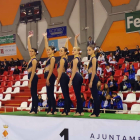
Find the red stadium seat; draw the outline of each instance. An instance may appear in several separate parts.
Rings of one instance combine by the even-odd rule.
[[[18,68],[21,72],[22,70],[22,66],[18,66]]]
[[[7,76],[3,76],[2,79],[2,81],[6,81],[7,80]]]
[[[126,64],[123,64],[121,68],[123,70],[126,68],[128,71],[129,67],[129,64],[127,64],[127,67],[126,66]]]
[[[10,87],[12,87],[13,83],[11,80],[10,82],[8,82],[7,86]]]
[[[9,74],[9,76],[12,76],[13,75],[13,71],[10,71]]]
[[[3,76],[7,76],[8,75],[8,71],[4,71]]]
[[[1,87],[5,87],[6,86],[6,82],[4,81],[2,82],[1,83]]]
[[[109,60],[110,55],[107,55],[107,59]]]
[[[123,81],[124,77],[125,76],[120,76],[122,77],[119,77],[117,84],[119,84]]]
[[[85,92],[85,86],[81,86],[81,93]]]
[[[139,69],[140,65],[137,61],[136,63],[133,64],[135,69],[135,70]]]
[[[15,79],[16,81],[20,81],[21,77],[20,75],[17,75]]]
[[[116,70],[114,76],[117,80],[121,75],[122,77],[122,70]]]
[[[69,89],[69,93],[73,93],[74,91],[73,87],[72,85]]]
[[[122,65],[124,62],[125,60],[126,59],[123,58],[119,59],[118,64],[118,65]]]
[[[0,94],[4,92],[4,88],[0,88]]]
[[[74,100],[75,102],[76,98],[75,94],[70,94],[70,98],[73,102]]]
[[[14,80],[14,76],[9,76],[8,81],[13,81]]]

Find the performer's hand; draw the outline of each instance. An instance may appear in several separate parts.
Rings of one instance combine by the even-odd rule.
[[[80,34],[78,34],[74,37],[77,39],[78,38]]]
[[[46,83],[46,85],[49,86],[50,84],[49,80],[47,78]]]
[[[28,38],[32,37],[33,35],[33,34],[32,32],[29,36],[28,34]]]
[[[68,37],[67,40],[69,40],[73,37]]]
[[[28,88],[31,88],[31,81],[29,81],[28,86]]]
[[[67,86],[71,87],[72,83],[71,79],[69,82],[69,85]]]
[[[47,37],[47,32],[43,33],[44,38],[46,35]]]
[[[89,83],[89,88],[92,88],[92,82]]]

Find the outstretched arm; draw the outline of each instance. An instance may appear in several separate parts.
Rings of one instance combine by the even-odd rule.
[[[65,45],[64,47],[68,48],[68,42],[71,38],[72,37],[68,37],[66,40]]]
[[[78,38],[80,34],[79,34],[75,36],[75,40],[74,45],[76,47],[78,47],[77,38]]]
[[[47,52],[48,44],[47,33],[45,33],[43,34],[45,42],[45,48]]]
[[[32,34],[31,33],[28,37],[28,51],[32,50],[31,49],[31,45],[30,38],[34,35]]]

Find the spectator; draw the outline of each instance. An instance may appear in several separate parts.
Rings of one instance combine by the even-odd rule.
[[[125,47],[123,52],[122,55],[125,59],[125,61],[130,62],[131,60],[130,55],[131,55],[127,47]]]
[[[114,98],[110,99],[114,102],[110,103],[112,104],[112,108],[115,109],[119,110],[123,110],[122,100],[120,96],[119,96],[115,93],[113,93],[112,96]]]
[[[37,61],[37,68],[41,69],[41,63],[40,65],[39,61]]]
[[[69,73],[73,72],[72,71],[70,67],[70,64],[69,64],[67,69],[67,73],[71,72]]]
[[[83,77],[85,77],[88,72],[87,65],[85,64],[83,69],[82,70]]]
[[[128,75],[127,77],[125,74],[124,79],[121,83],[120,86],[121,91],[128,91],[131,87],[131,85],[128,79]]]
[[[21,63],[19,59],[17,57],[17,60],[15,60],[15,65],[20,66],[21,66]]]
[[[134,88],[135,80],[135,70],[133,64],[132,65],[131,63],[130,68],[131,69],[127,70],[127,64],[126,67],[124,70],[124,73],[127,73],[128,71],[129,75],[129,81],[132,87]]]
[[[106,95],[105,98],[105,100],[102,100],[101,107],[103,109],[111,109],[111,96],[110,95]]]
[[[48,97],[44,102],[43,100],[42,106],[44,107],[48,107]]]
[[[3,64],[0,60],[0,74],[3,74]]]
[[[115,58],[117,62],[118,62],[121,57],[121,51],[119,46],[116,47]]]
[[[88,107],[87,105],[88,109],[88,113],[89,112],[94,108],[94,100],[91,93],[90,99],[88,103]]]
[[[132,58],[133,56],[133,61],[137,62],[138,60],[139,62],[139,51],[136,50],[133,55]]]
[[[85,108],[85,102],[86,104],[85,99],[83,93],[81,93],[81,97],[83,104],[83,108]]]
[[[4,64],[2,68],[1,69],[2,75],[4,71],[8,71],[8,67],[5,61],[4,60]]]
[[[112,68],[108,65],[106,65],[106,67],[104,71],[102,81],[103,83],[107,81],[107,80],[112,74]]]
[[[94,41],[93,41],[91,36],[89,36],[87,43],[87,47],[91,45],[94,45],[95,44]],[[88,54],[88,60],[90,60],[90,56]]]
[[[38,106],[40,107],[44,106],[42,105],[43,101],[43,100],[40,94],[38,96]]]
[[[140,91],[140,75],[137,75],[137,81],[135,81],[134,91]]]
[[[112,61],[114,61],[115,57],[111,51],[108,61],[110,63]]]
[[[68,72],[67,74],[69,77],[70,79],[71,77],[71,72]]]
[[[87,42],[87,46],[94,45],[95,44],[94,41],[93,41],[91,36],[90,35]]]
[[[117,91],[117,86],[118,88],[117,82],[115,81],[113,76],[110,76],[110,80],[108,82],[108,86],[111,93],[114,91]]]
[[[11,58],[10,65],[12,67],[14,67],[15,66],[15,62],[13,58]]]
[[[59,108],[64,107],[64,99],[62,99],[62,95],[60,93],[58,97],[57,107],[61,107]]]
[[[20,70],[18,68],[16,64],[13,74],[18,74],[19,75],[20,74]]]
[[[7,65],[9,68],[9,63],[5,58],[4,61]]]
[[[100,63],[100,64],[106,61],[105,60],[104,54],[103,56],[101,52],[98,58],[98,63]]]
[[[27,66],[27,64],[25,60],[24,60],[22,64],[22,74],[24,70],[25,72],[25,70]]]
[[[98,62],[97,72],[97,76],[100,78],[102,74],[102,69],[99,63]]]

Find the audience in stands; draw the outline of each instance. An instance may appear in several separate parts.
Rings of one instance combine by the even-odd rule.
[[[113,93],[112,96],[113,98],[111,99],[112,103],[111,101],[112,108],[111,106],[112,109],[123,110],[122,100],[120,96],[119,96],[115,93]]]
[[[44,106],[42,105],[43,101],[43,100],[40,94],[38,96],[38,106],[40,107]]]
[[[115,58],[115,57],[111,51],[108,61],[110,64],[112,60],[113,62]]]
[[[118,62],[121,57],[121,51],[119,46],[116,47],[115,58],[117,62]]]
[[[116,81],[115,81],[113,76],[110,76],[110,80],[108,82],[108,86],[111,93],[113,93],[113,91],[117,91],[118,86]]]
[[[40,69],[41,69],[41,63],[40,65],[39,61],[37,61],[37,68]]]
[[[131,89],[131,85],[128,79],[128,75],[127,77],[125,74],[124,79],[121,83],[120,86],[120,90],[123,91],[127,91]]]
[[[11,58],[10,65],[12,67],[14,67],[15,66],[15,62],[13,58]]]
[[[131,84],[132,88],[134,88],[135,80],[135,70],[133,64],[133,62],[130,66],[130,68],[131,69],[127,70],[127,64],[126,67],[124,70],[125,75],[126,74],[129,73],[129,81]]]
[[[88,103],[88,107],[87,105],[88,109],[88,113],[89,112],[94,108],[94,100],[92,96],[91,94],[90,99]]]
[[[134,92],[136,91],[140,91],[140,76],[138,74],[137,76],[137,81],[135,81]]]
[[[16,64],[13,74],[18,74],[19,75],[20,74],[20,70],[19,70],[17,65]]]
[[[6,60],[8,59],[4,59],[4,61],[7,65],[9,67],[10,66],[9,61]]]
[[[102,76],[102,81],[103,83],[107,81],[107,80],[112,74],[112,69],[107,63],[105,70],[104,68],[103,78]]]
[[[105,62],[105,59],[104,54],[103,56],[101,52],[100,55],[98,57],[98,63],[101,64]]]
[[[106,95],[105,98],[105,100],[102,100],[101,104],[101,108],[104,109],[111,109],[111,96],[110,95]]]
[[[48,107],[48,97],[47,99],[43,101],[42,106],[44,107]]]
[[[69,63],[67,70],[67,73],[71,73],[72,69],[71,71],[70,65]]]
[[[25,60],[24,60],[22,64],[22,74],[24,70],[25,72],[25,70],[27,66],[27,64]]]
[[[8,67],[5,61],[4,60],[4,64],[1,69],[1,74],[5,73],[4,72],[4,71],[8,71]]]
[[[125,59],[125,61],[130,62],[131,60],[131,54],[126,46],[123,51],[122,55]]]
[[[59,93],[58,98],[57,107],[61,107],[59,108],[64,107],[64,99],[62,99],[62,95],[60,94]]]
[[[15,65],[20,66],[21,66],[21,63],[19,59],[17,57],[17,60],[15,60]]]
[[[132,56],[132,61],[137,62],[139,61],[139,51],[137,49]]]

